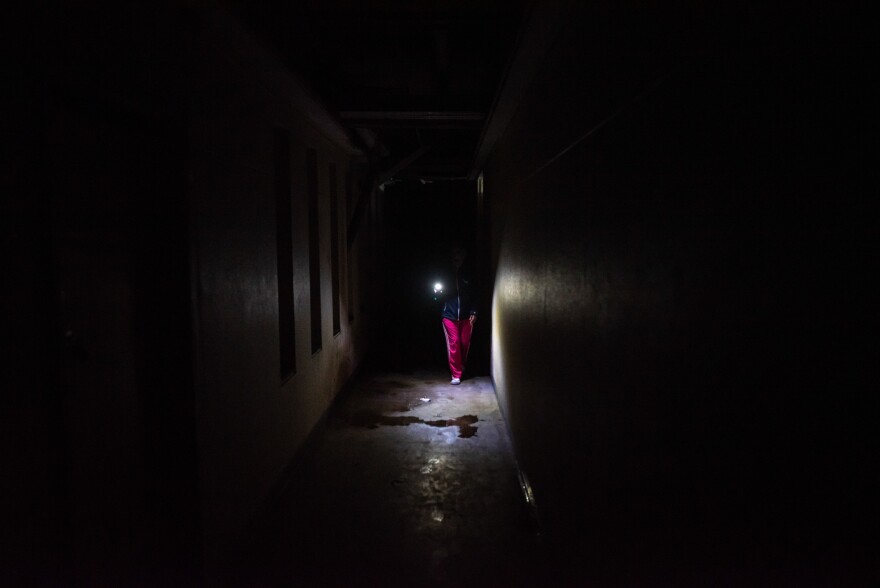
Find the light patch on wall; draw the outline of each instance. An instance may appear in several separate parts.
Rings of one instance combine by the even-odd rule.
[[[497,274],[495,292],[500,294],[500,299],[497,303],[503,305],[506,311],[522,312],[527,314],[536,311],[543,296],[543,286],[539,284],[539,280],[516,267],[511,267],[506,263],[502,262],[499,266]]]
[[[501,339],[500,335],[501,327],[498,316],[497,297],[497,292],[493,296],[491,307],[492,317],[491,350],[491,362],[493,379],[497,386],[502,373],[501,368],[503,364],[503,356],[501,348]]]
[[[492,378],[495,385],[496,393],[502,410],[507,418],[506,395],[506,389],[504,363],[503,340],[502,332],[503,326],[499,310],[498,297],[499,299],[499,289],[497,283],[493,293],[491,306],[492,318],[491,349],[491,358],[490,356]]]

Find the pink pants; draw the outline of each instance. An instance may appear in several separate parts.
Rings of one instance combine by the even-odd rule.
[[[442,323],[446,339],[449,367],[453,378],[461,378],[462,376],[470,345],[473,326],[469,319],[455,320],[443,318]]]

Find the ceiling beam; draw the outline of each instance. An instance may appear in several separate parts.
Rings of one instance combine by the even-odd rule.
[[[482,128],[486,116],[483,112],[425,111],[344,111],[339,114],[341,119],[352,127],[373,128],[463,128]]]

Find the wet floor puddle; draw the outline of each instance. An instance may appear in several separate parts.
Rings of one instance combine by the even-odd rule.
[[[427,421],[414,416],[390,416],[367,411],[362,411],[352,416],[350,422],[354,425],[373,429],[383,426],[408,426],[412,424],[423,424],[434,427],[451,427],[455,426],[459,428],[459,438],[470,438],[476,434],[478,427],[474,426],[480,419],[474,415],[466,415],[451,419],[443,419]]]

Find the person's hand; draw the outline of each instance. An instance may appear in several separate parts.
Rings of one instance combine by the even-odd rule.
[[[476,316],[475,314],[471,314],[469,318],[469,320],[472,326],[474,325],[476,320]]]

